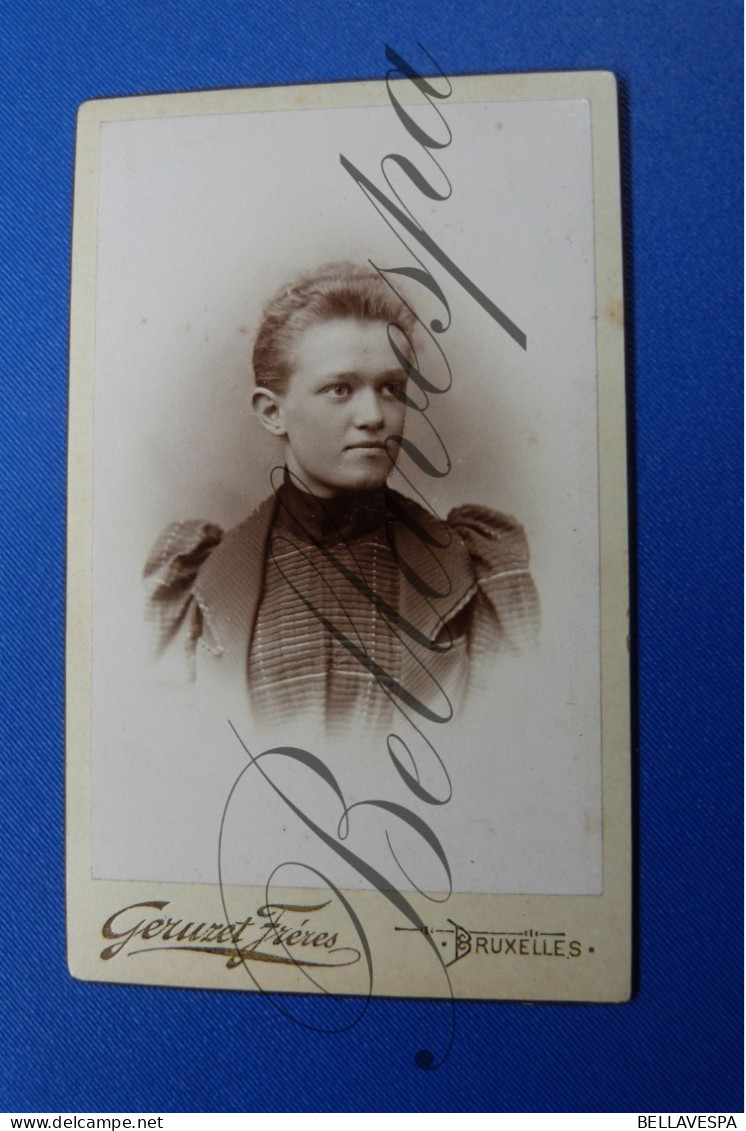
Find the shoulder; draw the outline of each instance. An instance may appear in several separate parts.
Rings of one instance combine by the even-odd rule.
[[[482,614],[475,620],[472,644],[473,652],[490,651],[497,648],[516,654],[533,650],[537,643],[540,620],[540,606],[539,597],[529,567],[529,545],[522,525],[512,516],[480,506],[468,505],[454,509],[448,516],[448,525],[463,542],[470,556],[478,593],[477,603]]]
[[[223,539],[224,533],[221,527],[211,523],[197,520],[170,523],[159,535],[148,554],[143,573],[144,578],[152,596],[165,589],[193,580],[200,567],[214,549]]]
[[[214,524],[197,520],[170,523],[157,538],[147,558],[143,572],[147,595],[146,617],[152,629],[154,651],[159,656],[178,638],[183,638],[183,646],[188,656],[192,657],[198,640],[203,636],[203,619],[194,595],[194,586],[201,568],[225,537],[222,528]],[[190,658],[190,674],[194,674]]]
[[[232,580],[245,576],[242,559],[254,559],[254,569],[261,570],[256,558],[264,558],[256,552],[264,542],[274,514],[275,501],[272,497],[261,503],[246,519],[226,532],[218,525],[198,519],[170,523],[157,538],[147,558],[143,573],[147,594],[147,616],[154,629],[156,650],[159,654],[178,636],[184,636],[186,651],[193,651],[198,640],[209,649],[218,652],[222,650],[211,611],[231,598]]]
[[[152,594],[162,587],[184,586],[193,582],[204,565],[219,552],[216,556],[221,557],[238,543],[255,540],[271,522],[275,500],[270,498],[265,500],[241,522],[227,531],[215,524],[201,520],[189,520],[171,523],[159,535],[149,553],[144,569],[144,577]]]
[[[451,509],[445,521],[414,500],[395,491],[389,491],[390,508],[395,518],[419,529],[433,545],[444,546],[448,544],[461,549],[477,564],[484,560],[516,567],[527,566],[529,558],[528,544],[523,527],[514,517],[479,505],[464,505]]]
[[[478,505],[466,505],[454,508],[444,521],[413,500],[392,492],[394,516],[417,533],[421,542],[427,541],[445,568],[453,585],[449,601],[451,608],[444,620],[458,613],[467,614],[469,619],[469,646],[472,653],[502,650],[518,653],[535,646],[540,616],[539,598],[529,569],[529,547],[523,527],[513,516]]]
[[[448,515],[447,524],[457,537],[461,539],[472,557],[478,564],[483,562],[494,568],[501,566],[507,569],[527,568],[529,563],[529,548],[524,528],[513,516],[478,505],[465,505],[453,509]]]

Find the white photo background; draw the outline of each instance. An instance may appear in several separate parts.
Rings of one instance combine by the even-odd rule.
[[[280,455],[251,412],[251,353],[262,306],[280,285],[302,270],[338,259],[371,260],[382,269],[417,264],[340,163],[340,153],[384,190],[379,161],[388,153],[402,153],[438,184],[436,172],[389,107],[194,116],[106,123],[102,128],[96,327],[94,540],[94,875],[100,878],[216,882],[218,824],[228,791],[242,764],[242,751],[218,739],[208,750],[191,725],[189,691],[152,675],[146,652],[142,567],[159,530],[171,521],[199,517],[230,528],[270,493],[269,473]],[[599,665],[599,595],[593,201],[589,106],[576,102],[442,103],[454,141],[436,155],[453,188],[448,201],[427,201],[403,174],[394,182],[405,204],[439,246],[528,336],[526,352],[409,236],[404,237],[441,285],[451,307],[452,325],[438,339],[453,371],[452,388],[432,400],[429,415],[449,451],[453,469],[444,479],[429,479],[403,457],[402,468],[439,515],[468,501],[516,515],[527,531],[543,614],[540,660],[526,668],[519,665],[489,692],[466,733],[457,719],[443,728],[437,744],[453,782],[454,799],[431,819],[451,861],[455,891],[540,894],[597,893],[602,887]],[[443,314],[422,287],[406,290],[423,319]],[[444,379],[433,348],[423,350],[421,367]],[[390,786],[404,788],[388,764]],[[262,884],[260,874],[231,878]]]

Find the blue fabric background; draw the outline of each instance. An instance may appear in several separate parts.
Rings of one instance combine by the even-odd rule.
[[[1,82],[4,330],[0,339],[2,467],[0,585],[4,664],[0,721],[3,837],[0,1106],[6,1111],[738,1111],[741,1100],[741,605],[741,78],[742,11],[737,0],[468,0],[327,0],[125,0],[9,0],[3,6],[5,54]],[[77,984],[65,971],[63,918],[63,606],[67,339],[72,156],[76,107],[92,97],[199,88],[383,77],[385,41],[407,56],[419,40],[451,72],[609,68],[622,79],[636,601],[639,968],[636,997],[624,1007],[459,1004],[455,1048],[444,1068],[419,1071],[412,1056],[445,1023],[438,1003],[374,1002],[362,1023],[345,1036],[322,1037],[281,1020],[260,996]]]

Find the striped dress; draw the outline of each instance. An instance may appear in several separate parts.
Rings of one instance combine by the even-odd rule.
[[[394,626],[381,609],[398,609],[399,571],[387,539],[388,527],[384,491],[317,501],[287,481],[279,491],[279,507],[268,549],[262,598],[259,606],[249,656],[249,690],[253,709],[262,724],[281,723],[289,712],[332,730],[348,729],[352,721],[366,732],[388,728],[393,714],[390,687],[398,682],[400,671],[400,643]]]
[[[272,731],[291,718],[338,733],[385,733],[401,706],[421,717],[453,707],[482,663],[498,653],[522,653],[537,641],[539,600],[528,567],[528,549],[522,527],[511,518],[479,506],[456,507],[444,522],[389,488],[321,500],[300,491],[287,478],[270,513],[264,535],[255,537],[254,515],[226,535],[213,524],[194,522],[172,524],[159,538],[144,571],[149,592],[148,617],[154,625],[160,651],[181,641],[193,676],[196,653],[225,659],[228,652],[221,641],[242,617],[241,606],[253,603],[234,661],[257,723]],[[222,619],[219,608],[221,592],[231,597]],[[249,574],[248,560],[254,561],[254,585],[241,579]],[[210,575],[209,598],[202,579]],[[228,565],[217,569],[221,553]]]

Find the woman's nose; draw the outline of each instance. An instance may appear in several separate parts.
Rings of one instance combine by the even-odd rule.
[[[358,427],[379,427],[384,423],[383,411],[379,396],[374,389],[362,389],[357,392],[354,401],[354,407],[353,422]]]

